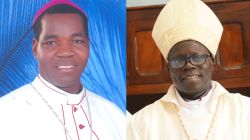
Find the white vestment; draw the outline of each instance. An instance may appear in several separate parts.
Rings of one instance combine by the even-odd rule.
[[[250,117],[250,98],[237,94],[231,94],[217,82],[212,81],[212,87],[208,95],[199,101],[187,102],[183,101],[176,91],[176,87],[172,86],[168,90],[167,94],[157,101],[152,104],[147,106],[130,117],[127,124],[127,140],[186,140],[190,139],[205,140],[205,139],[212,140],[250,140],[250,123],[249,125]]]
[[[125,140],[125,114],[116,105],[100,96],[97,95],[87,90],[83,86],[83,90],[78,94],[71,94],[61,90],[44,80],[42,77],[38,76],[31,84],[28,84],[0,98],[0,140]]]

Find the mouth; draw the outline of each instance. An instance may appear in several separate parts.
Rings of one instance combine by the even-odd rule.
[[[185,77],[184,80],[187,79],[189,80],[190,78],[190,80],[193,79],[199,78],[199,76],[187,76],[189,77]]]
[[[188,74],[184,75],[180,78],[183,80],[195,80],[200,79],[201,76],[197,74]]]
[[[73,72],[74,70],[77,66],[75,65],[61,65],[57,66],[57,69],[62,72]]]

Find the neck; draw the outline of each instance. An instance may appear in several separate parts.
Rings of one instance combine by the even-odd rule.
[[[181,97],[185,100],[195,100],[200,99],[205,96],[207,95],[211,88],[211,84],[209,87],[202,91],[197,93],[189,94],[188,94],[178,91]]]
[[[66,86],[62,86],[62,83],[60,87],[58,84],[52,84],[54,83],[49,81],[51,80],[48,80],[42,76],[40,75],[38,75],[38,77],[41,81],[41,82],[47,86],[47,87],[51,88],[50,85],[52,85],[62,90],[71,94],[77,94],[81,92],[83,88],[83,86],[80,81],[78,82],[74,82],[76,83],[77,83],[77,84]]]
[[[83,88],[81,84],[79,85],[68,87],[58,87],[57,85],[57,87],[66,92],[73,94],[77,94],[81,92]]]

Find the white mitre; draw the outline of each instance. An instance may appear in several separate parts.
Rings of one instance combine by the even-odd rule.
[[[216,16],[210,8],[200,0],[170,0],[170,2],[163,8],[158,17],[156,21],[152,32],[152,36],[156,44],[166,60],[169,52],[172,47],[177,43],[186,40],[194,40],[199,42],[203,44],[211,53],[214,57],[216,54],[222,34],[223,30],[223,26],[222,25]]]

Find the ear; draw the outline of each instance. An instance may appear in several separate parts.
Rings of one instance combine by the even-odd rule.
[[[214,71],[214,68],[216,64],[215,62],[215,58],[213,57],[211,57],[212,62],[210,63],[212,63],[211,68],[212,66],[212,71]]]
[[[37,54],[38,54],[37,50],[38,46],[38,39],[37,41],[34,37],[32,44],[32,51],[35,57],[37,58]]]
[[[170,73],[169,66],[170,68],[168,61],[166,59],[166,66],[169,73]]]

